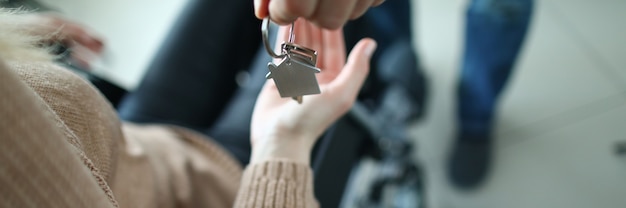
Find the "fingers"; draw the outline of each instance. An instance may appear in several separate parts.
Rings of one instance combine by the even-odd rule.
[[[371,7],[381,5],[385,0],[254,0],[255,14],[259,19],[270,16],[273,21],[281,25],[286,25],[296,20],[297,18],[302,17],[312,22],[325,29],[337,29],[341,27],[350,19],[355,19],[361,16]]]
[[[71,42],[72,41],[96,53],[100,53],[104,46],[102,39],[92,33],[87,31],[87,29],[75,24],[68,24],[63,25],[62,31],[63,35]]]
[[[375,0],[375,1],[372,5],[372,7],[375,7],[380,5],[386,1],[384,0]]]
[[[69,20],[57,15],[50,13],[43,13],[38,15],[38,19],[40,27],[49,28],[43,30],[50,30],[43,33],[58,33],[58,39],[67,44],[70,48],[77,44],[84,47],[92,52],[96,53],[100,53],[104,47],[104,43],[103,39],[94,32],[87,27],[76,22]]]
[[[319,31],[312,25],[313,24],[302,18],[296,20],[294,32],[295,37],[293,38],[295,39],[294,43],[311,48],[315,50],[319,47],[319,40],[320,38]]]
[[[331,88],[333,92],[341,92],[339,96],[348,98],[352,102],[356,97],[363,83],[369,72],[371,57],[377,46],[376,42],[372,39],[366,38],[360,41],[352,50],[348,58],[348,62],[335,80],[331,84]]]
[[[269,13],[268,9],[269,5],[269,0],[254,0],[254,3],[255,15],[258,19],[262,19],[266,17]]]
[[[91,49],[78,44],[76,44],[72,47],[71,58],[72,59],[68,60],[72,65],[76,65],[79,68],[85,70],[91,70],[92,68],[92,63],[98,59],[99,55],[96,53]]]
[[[308,19],[314,14],[316,7],[317,9],[318,0],[270,0],[268,7],[269,15],[273,21],[278,24],[283,25],[288,24],[295,21],[299,17],[303,17]]]
[[[293,26],[294,26],[293,32],[294,36],[294,43],[312,48],[315,50],[320,49],[321,35],[320,29],[318,29],[311,23],[304,19],[300,18],[295,21]],[[288,42],[291,34],[290,30],[291,30],[292,25],[287,25],[285,26],[280,26],[277,34],[276,45],[276,50],[280,50],[280,47],[283,42]]]
[[[352,13],[349,18],[352,19],[350,20],[356,19],[364,14],[373,4],[375,0],[359,0],[354,7]]]
[[[318,66],[322,71],[317,78],[320,83],[327,83],[335,79],[345,64],[346,56],[344,38],[342,28],[337,30],[322,30],[322,37],[321,41],[322,47],[318,51]]]
[[[333,30],[341,27],[345,24],[352,13],[352,11],[358,1],[350,0],[321,0],[317,6],[315,12],[311,18],[311,21],[324,28]]]

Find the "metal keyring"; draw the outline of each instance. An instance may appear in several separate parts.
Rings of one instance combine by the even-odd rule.
[[[262,33],[262,37],[264,45],[265,48],[269,55],[274,58],[283,58],[287,55],[285,54],[279,54],[281,55],[276,54],[270,45],[268,36],[269,24],[270,21],[269,17],[265,17],[263,20],[261,28]],[[289,42],[292,42],[294,38],[294,31],[293,33],[294,24],[292,22],[290,30]]]

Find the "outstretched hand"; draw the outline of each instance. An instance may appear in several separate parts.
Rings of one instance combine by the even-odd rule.
[[[71,56],[72,60],[82,68],[89,69],[91,63],[101,55],[104,47],[104,42],[101,37],[87,27],[58,15],[51,13],[31,13],[33,14],[21,15],[23,24],[28,32],[38,35],[48,37],[50,42],[57,42],[61,43],[72,50]]]
[[[264,86],[257,101],[252,118],[251,129],[251,139],[253,150],[252,162],[273,158],[287,158],[301,162],[308,163],[311,148],[324,131],[335,121],[350,109],[369,71],[370,58],[376,47],[376,43],[371,39],[363,39],[354,47],[346,63],[346,53],[343,34],[342,30],[325,30],[303,19],[299,19],[294,23],[295,43],[318,51],[317,66],[321,71],[317,76],[322,94],[304,96],[303,103],[299,104],[290,98],[281,98],[273,80],[268,80]],[[289,35],[289,26],[279,28],[276,48],[280,48],[280,43],[287,40]]]

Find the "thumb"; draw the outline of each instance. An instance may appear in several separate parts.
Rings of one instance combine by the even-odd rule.
[[[268,16],[269,2],[269,0],[254,0],[254,9],[255,15],[258,19],[262,19]]]
[[[341,72],[332,84],[335,89],[344,93],[344,96],[356,97],[362,86],[364,81],[368,74],[370,69],[370,59],[378,44],[373,39],[365,38],[358,42],[356,46],[351,51],[346,64]]]

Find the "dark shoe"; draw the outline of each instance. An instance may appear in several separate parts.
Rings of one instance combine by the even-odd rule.
[[[482,184],[486,177],[490,168],[492,149],[492,140],[486,132],[485,134],[472,134],[458,135],[457,139],[454,145],[449,159],[448,172],[449,177],[452,184],[461,189],[472,189]]]

